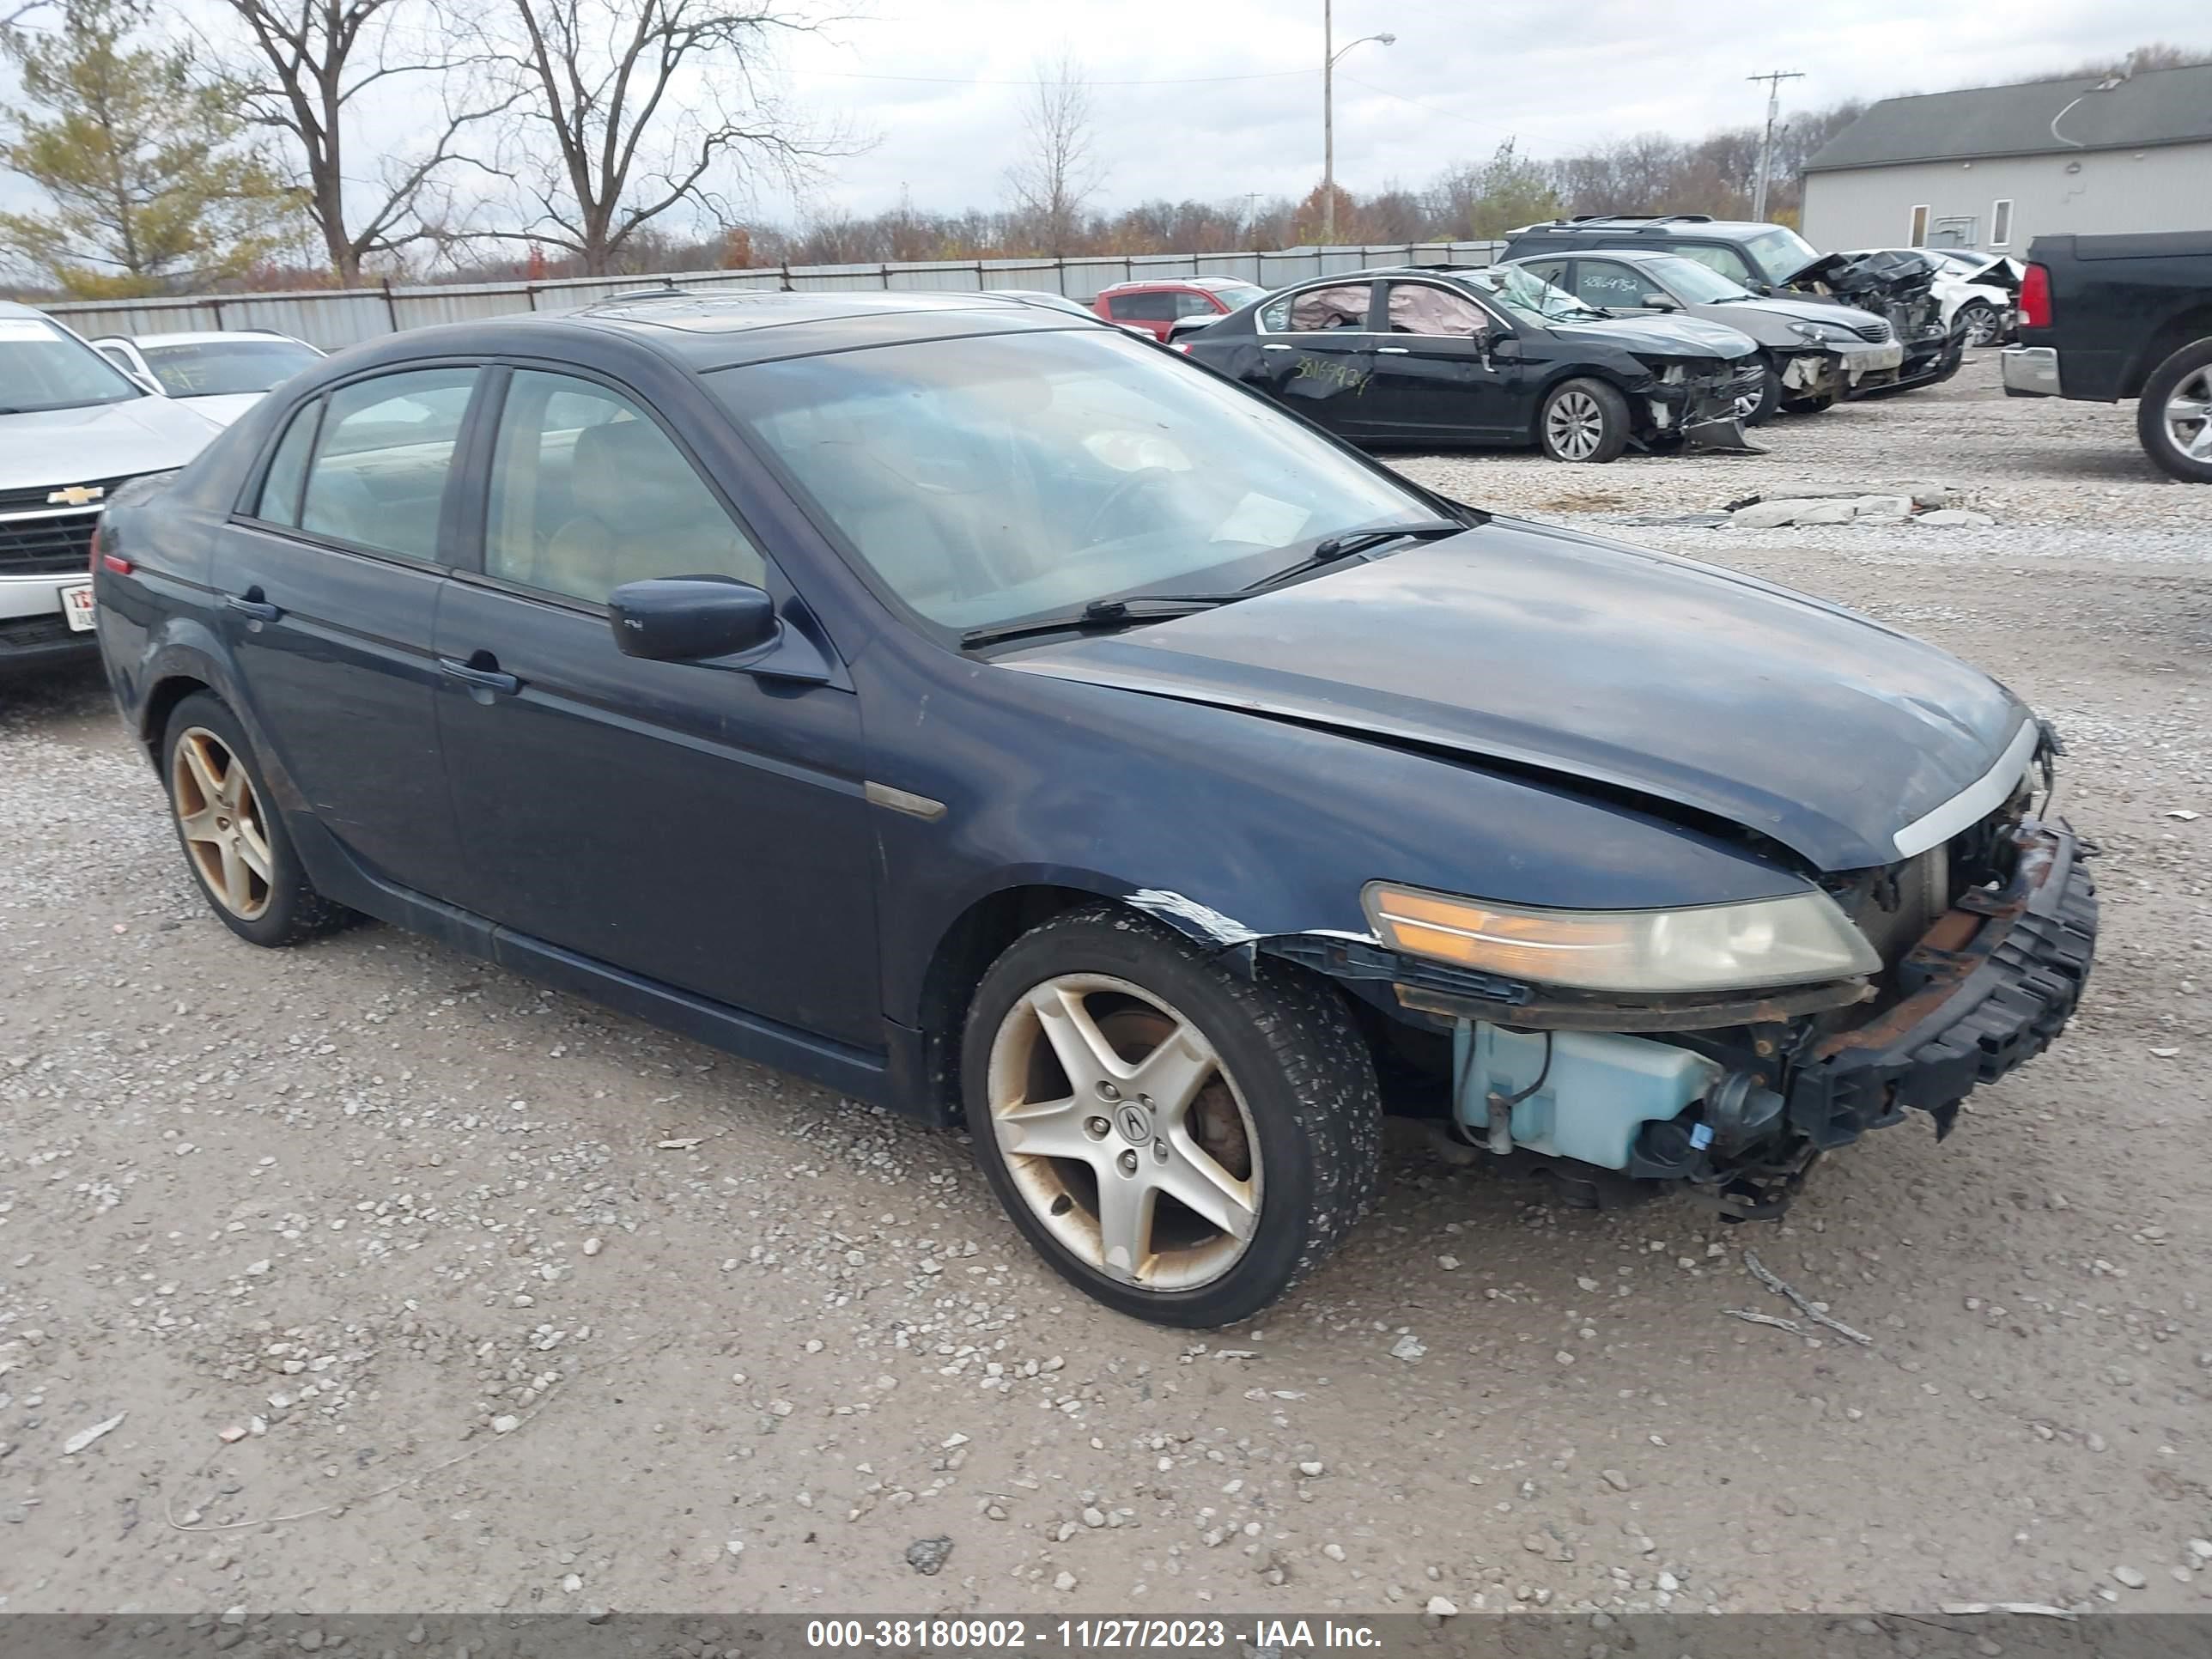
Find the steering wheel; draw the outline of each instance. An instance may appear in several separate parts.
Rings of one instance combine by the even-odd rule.
[[[1152,466],[1140,470],[1113,489],[1091,514],[1082,531],[1081,544],[1086,547],[1103,538],[1102,532],[1118,510],[1149,489],[1172,483],[1174,475],[1165,467]]]

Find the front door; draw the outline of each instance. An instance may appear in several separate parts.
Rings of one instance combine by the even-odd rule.
[[[1376,343],[1369,413],[1391,435],[1435,441],[1494,441],[1528,435],[1529,414],[1516,390],[1516,380],[1523,372],[1514,353],[1498,354],[1497,343],[1515,337],[1472,299],[1437,283],[1393,281],[1387,289],[1388,334]]]
[[[433,623],[453,555],[453,458],[480,370],[465,366],[393,372],[344,384],[295,414],[279,441],[252,503],[222,536],[211,579],[225,598],[224,626],[250,719],[322,828],[371,873],[399,886],[450,899],[461,879],[460,852],[434,738]]]
[[[790,590],[667,432],[631,397],[581,376],[519,368],[508,377],[489,473],[481,570],[457,574],[438,616],[439,731],[470,871],[468,908],[523,933],[651,980],[860,1047],[882,1046],[872,862],[857,699],[846,690],[766,679],[720,666],[640,660],[617,652],[603,603],[616,586],[652,577],[721,574],[762,585],[786,601]]]
[[[1361,281],[1322,284],[1281,295],[1261,308],[1255,322],[1260,349],[1252,382],[1300,415],[1350,438],[1373,435],[1377,427],[1367,399],[1374,371],[1376,339],[1370,324],[1375,283]]]

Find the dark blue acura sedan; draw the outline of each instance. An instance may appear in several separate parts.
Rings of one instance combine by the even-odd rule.
[[[1150,1320],[1208,1326],[1251,1315],[1317,1265],[1370,1203],[1386,1103],[1432,1113],[1467,1146],[1686,1186],[1741,1218],[1776,1212],[1819,1154],[1917,1109],[1947,1131],[1964,1095],[2039,1052],[2067,1022],[2090,967],[2096,907],[2075,838],[2046,814],[2054,738],[2004,687],[1942,653],[1835,607],[1713,568],[1488,514],[1425,492],[1251,392],[1106,325],[988,295],[671,295],[403,335],[332,357],[273,393],[178,475],[129,487],[108,512],[94,555],[100,640],[115,695],[164,782],[184,855],[220,919],[249,942],[289,945],[360,914],[403,926],[725,1048],[945,1126],[963,1121],[1009,1214],[1059,1272],[1105,1304]]]

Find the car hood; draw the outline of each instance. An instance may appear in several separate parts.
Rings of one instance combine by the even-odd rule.
[[[246,392],[242,393],[199,395],[176,398],[187,409],[222,426],[228,426],[267,396],[267,392]]]
[[[0,490],[20,489],[43,484],[58,485],[173,470],[182,466],[214,437],[220,427],[181,402],[149,395],[114,404],[0,416]]]
[[[1462,535],[1162,624],[1027,651],[1002,660],[1005,667],[1219,706],[1421,747],[1728,820],[1781,843],[1826,872],[1875,867],[1898,860],[1897,832],[1986,779],[2032,716],[2002,684],[1942,651],[1838,606],[1711,566],[1543,526],[1502,520]]]
[[[1554,333],[1567,340],[1598,339],[1642,357],[1670,357],[1733,360],[1754,352],[1758,344],[1740,331],[1722,323],[1680,315],[1612,318],[1602,321],[1557,321],[1547,325]]]
[[[1797,299],[1777,296],[1723,302],[1719,307],[1723,313],[1761,313],[1784,320],[1857,327],[1875,327],[1884,320],[1879,314],[1828,301]]]

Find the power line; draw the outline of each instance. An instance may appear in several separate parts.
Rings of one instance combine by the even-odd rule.
[[[1060,84],[1059,78],[1020,77],[1006,78],[936,76],[824,70],[799,69],[788,71],[799,76],[946,85],[1029,87]],[[1084,75],[1074,77],[1092,87],[1182,85],[1310,76],[1319,71],[1308,69],[1206,76],[1129,79],[1096,79]]]

